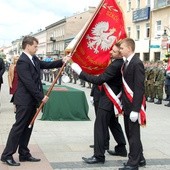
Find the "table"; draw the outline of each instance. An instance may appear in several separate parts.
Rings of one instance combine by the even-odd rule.
[[[44,106],[42,110],[43,114],[41,118],[41,120],[58,120],[62,121],[69,120],[80,121],[89,120],[88,114],[89,108],[86,97],[84,91],[79,90],[71,87],[60,85],[55,85],[49,96],[49,100],[47,102]],[[48,90],[50,86],[51,85],[44,85],[43,87],[44,93],[45,95]]]

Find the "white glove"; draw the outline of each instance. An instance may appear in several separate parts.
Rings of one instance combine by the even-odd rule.
[[[132,122],[136,122],[138,120],[139,114],[138,112],[131,111],[130,115],[130,119]]]
[[[72,63],[71,66],[72,70],[73,69],[79,76],[82,71],[81,67],[76,63]]]
[[[90,98],[90,102],[93,106],[94,104],[94,100],[92,96]]]

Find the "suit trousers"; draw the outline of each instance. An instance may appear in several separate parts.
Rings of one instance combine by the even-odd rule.
[[[144,160],[143,151],[143,149],[140,137],[140,123],[139,125],[138,121],[134,122],[131,121],[129,117],[130,116],[125,113],[124,116],[125,130],[129,144],[129,153],[128,157],[129,157],[127,164],[128,165],[133,166],[137,166],[139,164],[140,160]]]
[[[31,156],[30,152],[28,148],[28,145],[30,138],[32,132],[33,126],[30,128],[28,128],[29,125],[36,112],[36,106],[31,105],[27,106],[16,105],[16,121],[13,125],[9,134],[6,146],[2,154],[2,157],[5,158],[11,158],[13,154],[17,151],[17,147],[19,155],[27,157],[27,156]]]
[[[106,146],[109,141],[108,136],[109,138],[109,127],[112,126],[111,130],[115,139],[118,144],[119,145],[121,146],[126,144],[122,129],[119,123],[118,122],[118,118],[116,117],[115,116],[113,111],[109,111],[99,108],[98,107],[97,115],[94,126],[94,156],[99,159],[101,160],[105,160],[105,155],[104,157]]]
[[[115,113],[114,115],[113,112],[110,119],[109,128],[114,138],[117,143],[117,147],[116,145],[115,150],[117,152],[124,152],[126,149],[125,144],[126,146],[126,142],[124,134],[121,126],[118,120],[118,117],[115,117]]]

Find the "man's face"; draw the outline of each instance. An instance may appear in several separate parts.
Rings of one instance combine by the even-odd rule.
[[[126,43],[122,43],[120,46],[120,52],[122,56],[127,57],[129,56],[130,51],[130,47],[127,46]]]
[[[110,52],[111,56],[109,57],[112,59],[121,58],[120,54],[119,49],[117,46],[113,46],[111,51]]]
[[[35,42],[34,40],[33,45],[29,45],[28,43],[27,48],[30,55],[35,55],[37,50],[38,50],[38,45],[36,41]]]

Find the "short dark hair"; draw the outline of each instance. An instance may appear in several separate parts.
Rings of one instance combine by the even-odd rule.
[[[115,46],[119,48],[120,48],[121,42],[122,41],[118,41],[113,45]]]
[[[22,49],[25,49],[27,44],[32,45],[33,45],[34,41],[37,42],[38,45],[38,39],[32,36],[26,36],[23,38],[22,45]]]
[[[135,41],[131,38],[126,38],[122,40],[121,43],[126,43],[127,46],[131,47],[131,48],[134,53],[135,49]]]

